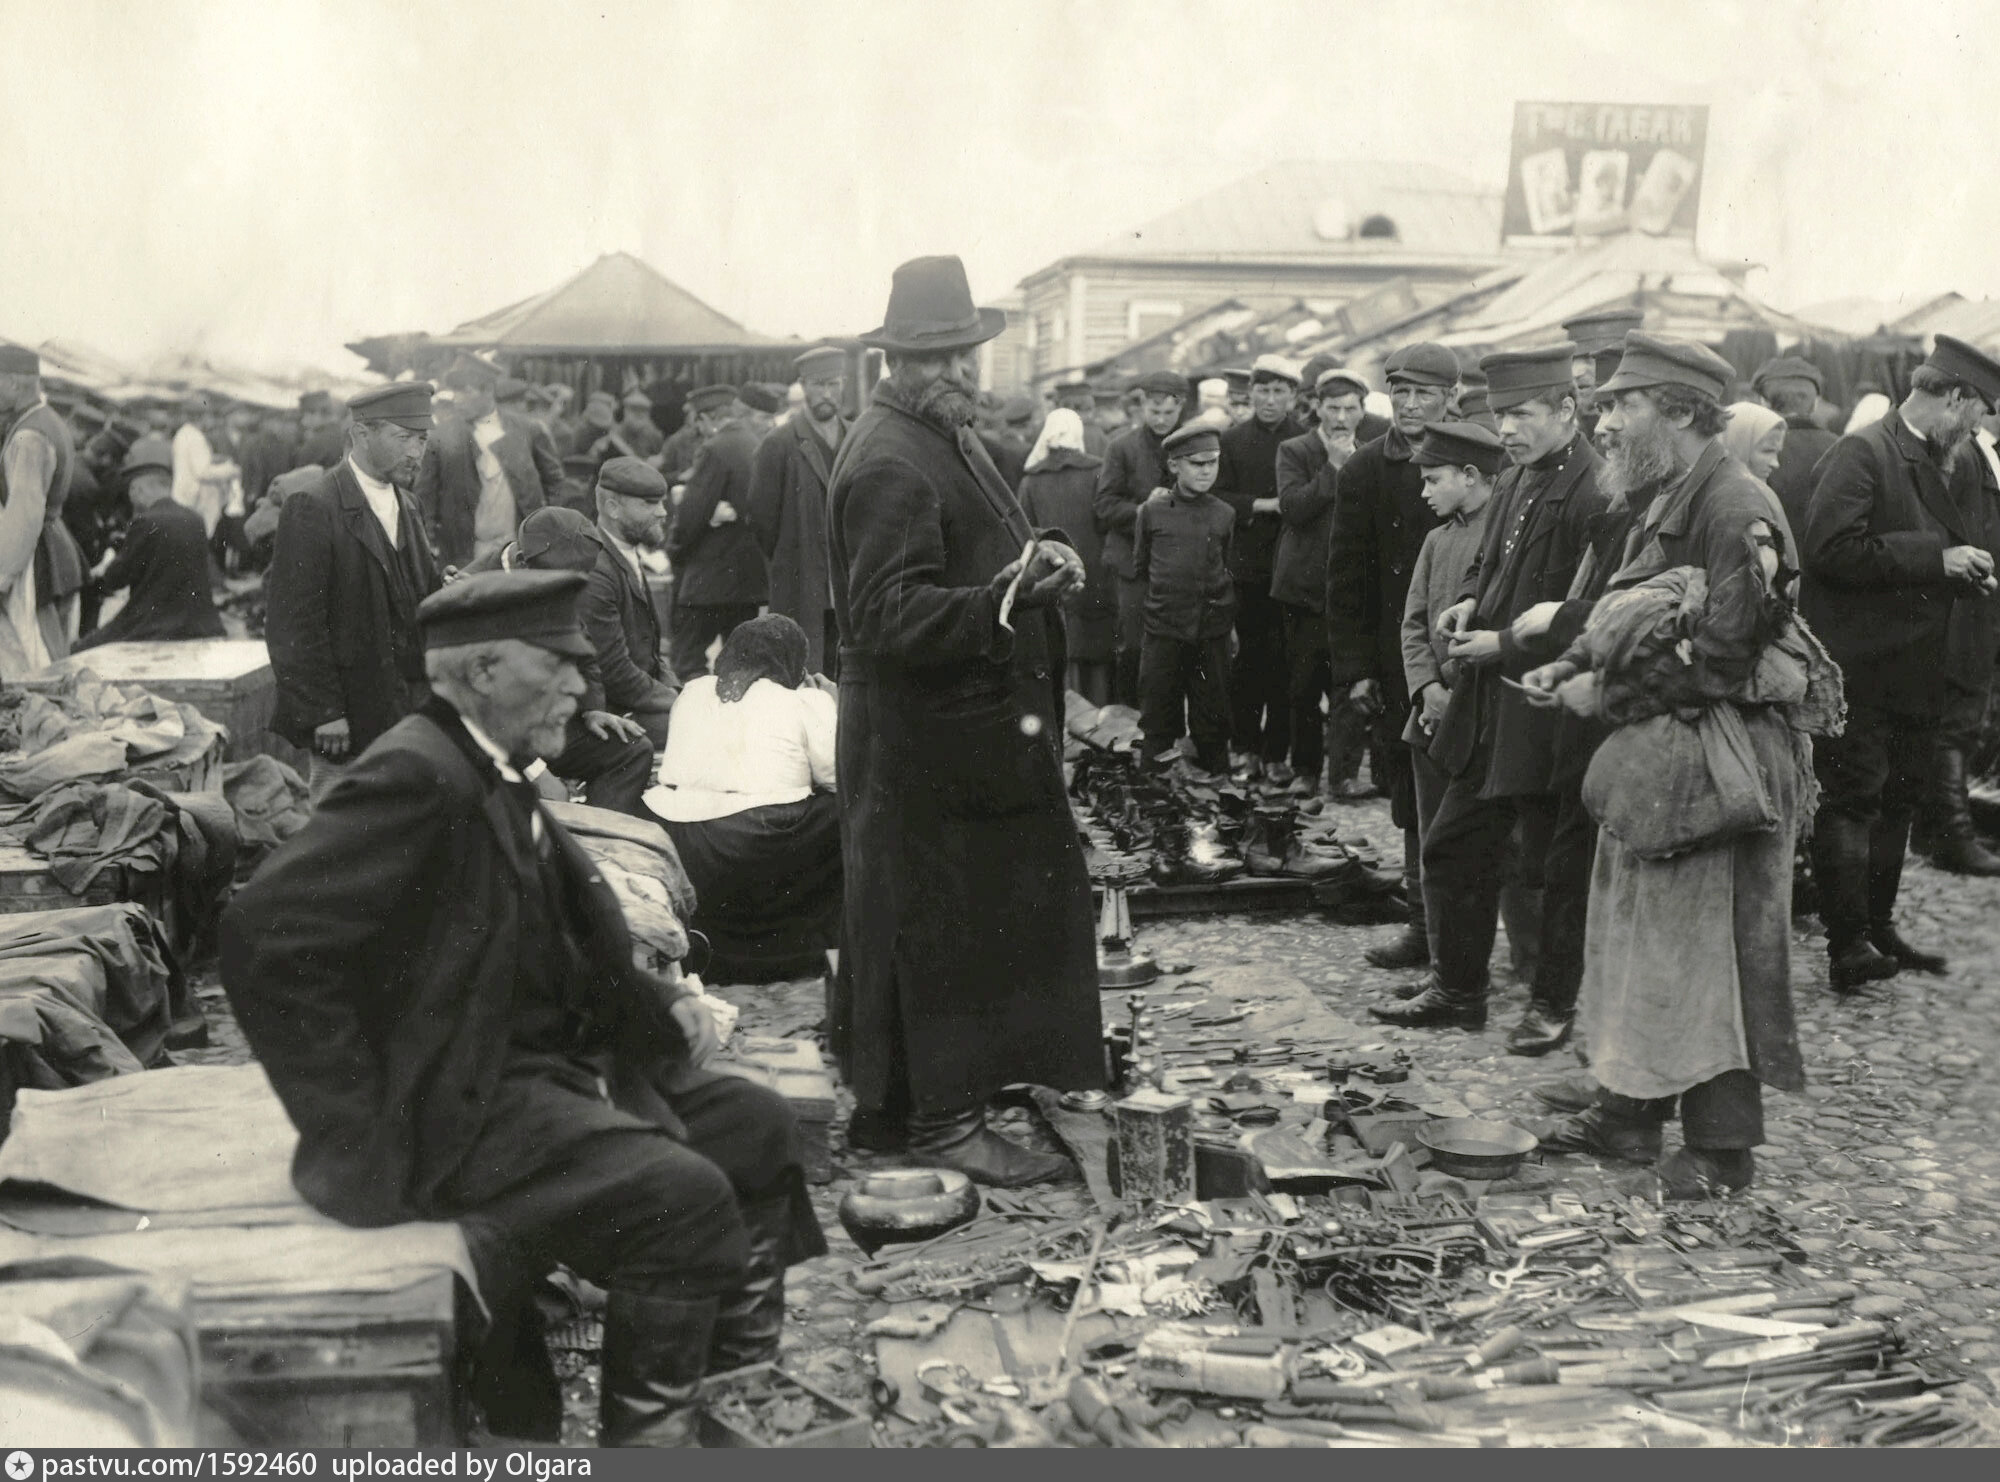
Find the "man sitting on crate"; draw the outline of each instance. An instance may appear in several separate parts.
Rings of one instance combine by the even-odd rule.
[[[585,577],[569,571],[500,571],[464,577],[418,607],[433,699],[376,741],[235,899],[222,921],[222,981],[246,1035],[300,1133],[293,1182],[314,1207],[351,1226],[446,1218],[462,1224],[496,1325],[483,1346],[479,1397],[493,1426],[536,1439],[556,1439],[562,1404],[525,1292],[558,1262],[608,1290],[600,1410],[603,1445],[689,1445],[694,1401],[703,1375],[777,1357],[787,1265],[826,1250],[806,1196],[796,1128],[782,1099],[750,1082],[700,1069],[716,1040],[700,1000],[635,967],[627,925],[598,869],[521,778],[533,755],[554,756],[584,686],[576,662],[591,652],[575,614]]]

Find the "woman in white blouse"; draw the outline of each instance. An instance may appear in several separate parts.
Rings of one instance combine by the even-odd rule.
[[[724,642],[715,674],[690,681],[675,704],[657,786],[644,799],[672,837],[698,898],[692,927],[707,936],[713,953],[705,973],[711,981],[767,981],[819,971],[823,953],[836,944],[842,905],[841,854],[835,784],[836,689],[826,678],[806,675],[807,640],[792,619],[773,614],[739,625]]]

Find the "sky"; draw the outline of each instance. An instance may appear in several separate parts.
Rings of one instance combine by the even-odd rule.
[[[1428,160],[1499,187],[1517,99],[1710,104],[1700,247],[1762,265],[1750,285],[1781,308],[1847,295],[2000,294],[1989,164],[2000,152],[2000,110],[1990,106],[2000,0],[1516,0],[1428,0],[1421,6],[1306,0],[1016,0],[978,5],[921,0],[0,0],[0,335],[31,343],[59,335],[130,358],[190,350],[265,368],[357,369],[343,342],[402,329],[439,331],[552,286],[607,251],[633,251],[721,311],[768,335],[853,334],[879,323],[892,267],[915,254],[957,252],[982,300],[1002,296],[1026,274],[1274,161],[1300,157]]]

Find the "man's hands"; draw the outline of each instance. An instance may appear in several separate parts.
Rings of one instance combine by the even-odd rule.
[[[1016,610],[1053,605],[1081,591],[1085,585],[1086,575],[1081,557],[1072,548],[1057,542],[1036,542],[1033,556],[1014,596],[1013,606]],[[988,586],[1001,599],[1023,568],[1023,559],[1017,558],[995,574]]]
[[[1593,672],[1579,672],[1576,665],[1567,661],[1556,661],[1533,670],[1524,676],[1522,682],[1524,697],[1528,702],[1541,708],[1553,708],[1559,705],[1581,716],[1595,715],[1598,710],[1597,679]]]
[[[1563,605],[1559,602],[1548,601],[1535,604],[1517,616],[1511,626],[1511,632],[1517,642],[1531,641],[1546,635]]]
[[[328,760],[338,761],[347,756],[351,748],[350,729],[347,718],[342,717],[317,726],[314,731],[313,750]]]
[[[719,500],[708,522],[710,528],[715,528],[736,522],[740,516],[728,500]]]
[[[1373,717],[1381,715],[1383,708],[1379,683],[1371,678],[1355,681],[1348,692],[1348,701],[1364,716]]]
[[[1441,613],[1434,627],[1439,637],[1449,639],[1455,637],[1464,627],[1474,612],[1474,599],[1463,599]]]
[[[807,676],[806,682],[810,687],[837,699],[839,695],[839,684],[822,673],[814,672]]]
[[[1948,579],[1988,592],[1996,589],[1995,564],[1993,556],[1983,548],[1967,545],[1948,547],[1943,553],[1945,575]]]
[[[1256,515],[1275,515],[1280,513],[1281,509],[1280,501],[1275,497],[1269,498],[1257,498],[1252,501],[1252,512]]]
[[[593,736],[602,740],[630,741],[640,739],[646,735],[644,728],[635,721],[606,711],[584,711],[579,717],[581,724]]]
[[[1450,701],[1450,691],[1440,682],[1431,682],[1424,687],[1421,697],[1420,727],[1426,734],[1433,733],[1444,717]]]
[[[1448,656],[1465,664],[1482,665],[1496,662],[1501,654],[1500,635],[1492,630],[1467,631],[1460,629],[1449,641]]]
[[[670,1014],[685,1039],[690,1065],[697,1067],[704,1065],[719,1049],[719,1039],[712,1019],[700,996],[691,993],[674,1001],[669,1007]]]

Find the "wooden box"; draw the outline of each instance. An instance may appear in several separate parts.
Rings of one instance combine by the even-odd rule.
[[[90,906],[128,900],[144,905],[156,918],[171,925],[163,875],[157,871],[131,871],[116,865],[101,872],[82,895],[73,895],[50,874],[47,860],[18,845],[0,844],[0,915]]]
[[[269,729],[275,703],[275,683],[265,644],[260,640],[221,639],[112,643],[78,653],[45,668],[21,682],[29,690],[52,690],[77,671],[88,670],[101,679],[122,686],[135,684],[165,699],[192,705],[210,720],[229,729],[227,759],[236,762],[273,749]]]
[[[464,1444],[464,1395],[458,1345],[460,1288],[452,1271],[443,1270],[395,1292],[334,1292],[194,1300],[204,1401],[247,1445],[277,1447],[450,1447]]]
[[[817,1045],[807,1040],[747,1037],[732,1044],[729,1060],[716,1062],[713,1068],[759,1082],[785,1097],[798,1122],[805,1153],[806,1177],[814,1184],[830,1184],[834,1176],[829,1141],[830,1130],[836,1113],[833,1081]]]
[[[841,1401],[772,1363],[754,1365],[707,1378],[702,1385],[702,1407],[698,1416],[698,1435],[702,1446],[709,1448],[811,1449],[867,1449],[874,1444],[870,1419]],[[731,1391],[750,1385],[811,1400],[820,1412],[820,1422],[803,1431],[777,1439],[753,1435],[718,1415],[712,1407]]]

